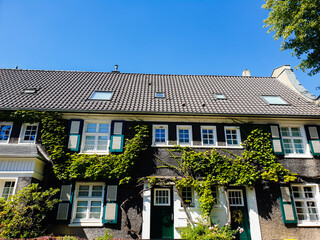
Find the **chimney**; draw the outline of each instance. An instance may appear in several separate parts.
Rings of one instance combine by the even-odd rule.
[[[114,73],[121,73],[118,71],[118,67],[120,66],[116,65],[115,66],[115,70],[111,72]]]
[[[251,76],[250,71],[246,69],[242,72],[242,76]]]

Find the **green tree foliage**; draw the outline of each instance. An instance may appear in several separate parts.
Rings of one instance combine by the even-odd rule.
[[[301,60],[301,62],[298,66],[304,71],[311,68],[309,75],[314,75],[320,71],[320,0],[266,0],[266,3],[262,7],[270,11],[268,18],[263,21],[267,24],[264,26],[269,27],[268,33],[275,32],[274,39],[284,38],[281,46],[281,50],[292,49],[292,54],[300,58],[306,56],[306,58]]]
[[[5,238],[28,238],[40,236],[42,234],[43,234],[46,228],[43,224],[44,220],[49,213],[59,201],[58,199],[54,199],[55,194],[60,190],[58,189],[51,189],[44,191],[36,184],[32,184],[27,187],[21,190],[16,194],[11,197],[6,201],[2,198],[0,201],[0,237]]]

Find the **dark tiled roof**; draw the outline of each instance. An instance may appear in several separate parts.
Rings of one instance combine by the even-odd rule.
[[[279,82],[276,78],[264,77],[220,76],[190,75],[171,75],[149,74],[121,73],[93,72],[63,71],[23,70],[1,69],[0,74],[0,109],[24,109],[91,112],[92,111],[101,112],[173,113],[194,114],[214,114],[261,115],[320,116],[320,109]],[[95,90],[115,91],[111,101],[88,100]],[[260,96],[262,95],[279,95],[291,105],[268,105]],[[24,94],[22,90],[28,88],[39,88],[35,94]],[[228,98],[225,100],[215,100],[213,93],[222,93]],[[165,98],[155,98],[155,92],[165,92]]]

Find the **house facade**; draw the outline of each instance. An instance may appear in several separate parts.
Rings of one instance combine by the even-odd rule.
[[[240,155],[244,149],[241,144],[252,130],[258,127],[270,133],[274,153],[284,167],[298,174],[298,181],[288,184],[260,184],[254,187],[231,187],[228,192],[231,210],[240,212],[244,220],[238,225],[245,229],[238,239],[320,239],[320,202],[319,187],[320,165],[320,114],[319,99],[309,93],[298,84],[292,71],[287,65],[274,70],[271,77],[229,76],[139,74],[114,72],[91,72],[0,69],[0,85],[3,90],[0,100],[0,108],[2,112],[21,110],[52,111],[62,113],[68,137],[66,148],[70,153],[108,155],[124,152],[125,140],[133,137],[132,127],[145,124],[149,131],[148,146],[136,163],[131,178],[138,179],[151,176],[167,179],[177,176],[171,169],[161,168],[161,160],[173,163],[168,150],[173,149],[174,145],[187,146],[198,151],[207,151],[213,148],[221,152],[225,150]],[[187,226],[188,220],[176,188],[170,183],[150,187],[148,183],[132,183],[120,185],[117,181],[102,179],[90,181],[84,179],[52,181],[52,162],[41,142],[41,123],[16,122],[6,120],[4,115],[1,119],[0,150],[0,192],[5,199],[33,181],[46,186],[60,187],[60,202],[52,219],[51,230],[58,235],[74,235],[91,239],[103,235],[107,228],[118,238],[137,238],[137,234],[127,229],[134,229],[144,239],[180,239],[180,230]],[[221,186],[212,186],[216,203],[210,214],[217,224],[224,225],[227,221],[227,202]],[[191,218],[196,221],[201,217],[199,197],[192,187],[186,187],[180,193]],[[120,207],[123,202],[134,196],[124,209],[125,215]]]

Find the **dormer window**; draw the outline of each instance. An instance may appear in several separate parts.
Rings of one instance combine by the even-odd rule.
[[[268,104],[273,105],[288,105],[288,104],[284,99],[279,96],[261,96]]]
[[[113,95],[113,92],[111,91],[95,91],[90,98],[90,99],[95,100],[111,100]]]
[[[164,98],[165,97],[165,93],[163,92],[156,92],[155,95],[156,98]]]

